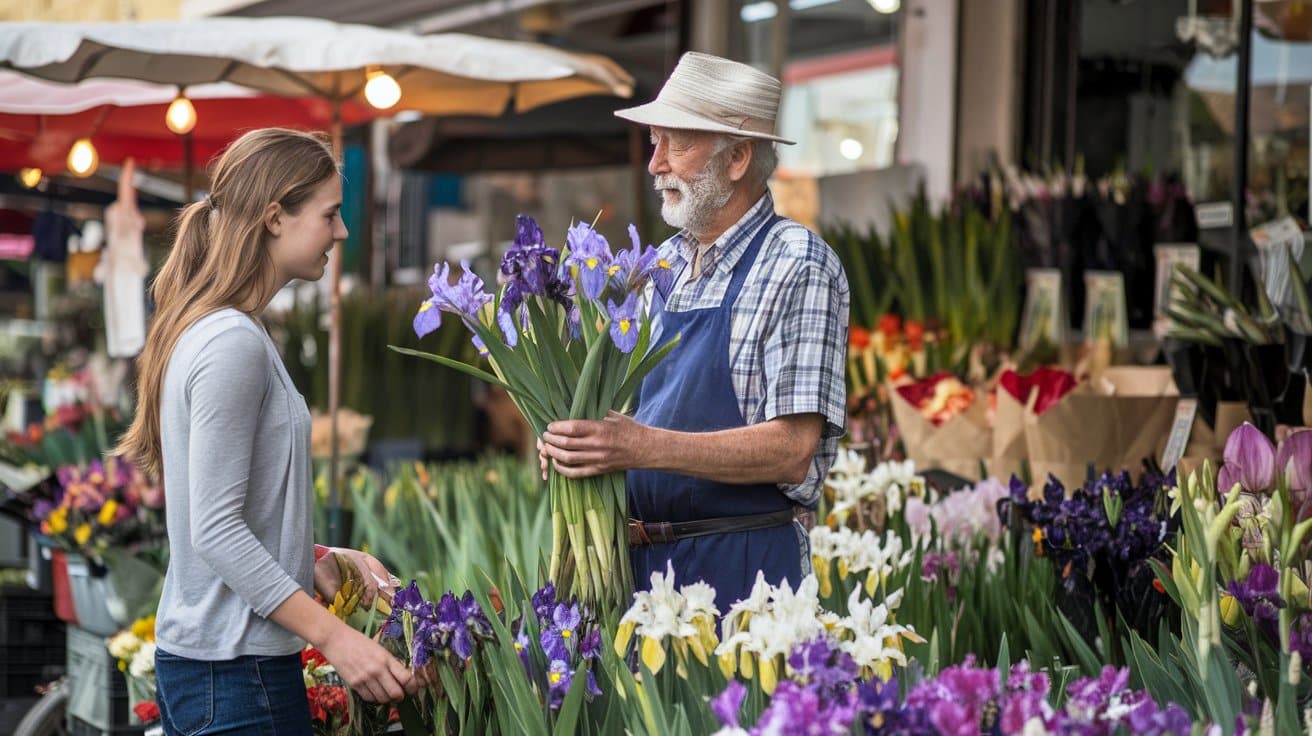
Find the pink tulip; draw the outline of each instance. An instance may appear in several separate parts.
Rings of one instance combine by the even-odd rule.
[[[1301,430],[1291,434],[1280,445],[1276,454],[1276,469],[1284,474],[1290,491],[1305,491],[1312,487],[1312,430]]]
[[[1218,479],[1218,490],[1226,494],[1236,481],[1247,491],[1258,493],[1269,492],[1274,484],[1276,464],[1275,449],[1270,441],[1252,424],[1246,422],[1230,434],[1223,452],[1225,464]],[[1225,484],[1228,479],[1231,485]]]

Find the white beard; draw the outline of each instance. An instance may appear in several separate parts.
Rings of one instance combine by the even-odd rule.
[[[726,168],[718,155],[708,161],[704,169],[692,180],[683,180],[671,174],[656,176],[655,185],[656,190],[676,189],[679,193],[678,202],[671,202],[663,193],[661,214],[664,221],[673,228],[695,230],[701,229],[711,221],[717,211],[725,205],[732,196],[733,185],[728,176]]]

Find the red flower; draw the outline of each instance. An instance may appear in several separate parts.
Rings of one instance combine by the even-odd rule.
[[[307,646],[301,653],[303,669],[315,669],[329,664],[328,660],[324,656],[324,655],[312,646]]]
[[[134,713],[141,722],[147,724],[152,723],[160,718],[160,711],[156,701],[144,701],[133,706]]]
[[[871,334],[869,330],[859,325],[853,324],[849,330],[849,346],[852,350],[857,351],[863,350],[869,346],[871,342]]]
[[[877,330],[889,338],[894,336],[901,330],[901,320],[897,315],[891,314],[885,314],[878,320]]]
[[[912,320],[908,320],[905,325],[906,341],[910,350],[917,351],[923,347],[923,340],[925,331],[925,327],[922,323]]]
[[[340,723],[345,724],[349,722],[349,715],[347,709],[347,697],[345,689],[339,686],[318,685],[307,688],[307,695],[313,720],[328,723],[332,722],[335,717],[340,717]]]
[[[1040,367],[1026,377],[1010,370],[1004,372],[998,379],[999,385],[1023,405],[1028,402],[1031,392],[1037,390],[1038,394],[1033,410],[1038,416],[1044,413],[1078,385],[1073,375],[1065,371],[1044,367]]]

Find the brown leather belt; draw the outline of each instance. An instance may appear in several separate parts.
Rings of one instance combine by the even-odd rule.
[[[780,527],[796,521],[808,529],[815,524],[814,512],[801,507],[795,507],[775,512],[728,517],[722,517],[685,522],[646,522],[634,519],[628,521],[629,546],[639,546],[672,542],[682,539],[706,535],[750,531]]]

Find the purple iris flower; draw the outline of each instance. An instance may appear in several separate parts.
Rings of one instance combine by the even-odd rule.
[[[387,622],[384,627],[383,633],[386,638],[399,639],[403,634],[402,614],[407,613],[418,618],[430,618],[433,613],[433,604],[424,599],[417,586],[417,581],[413,580],[409,585],[398,590],[394,596],[392,604],[392,611]]]
[[[547,628],[542,631],[539,636],[539,642],[544,652],[549,660],[569,660],[570,656],[565,640],[558,631],[552,628]]]
[[[601,653],[601,630],[594,627],[583,639],[580,648],[580,655],[585,659],[591,659],[598,658]]]
[[[1229,591],[1243,607],[1246,613],[1257,622],[1270,624],[1277,621],[1280,609],[1286,606],[1278,591],[1278,572],[1267,563],[1256,563],[1251,569],[1247,577],[1242,581],[1232,581],[1229,587]]]
[[[441,648],[440,643],[442,634],[438,627],[437,622],[430,618],[417,619],[412,646],[411,663],[414,668],[422,668],[435,658]]]
[[[535,614],[540,621],[548,618],[555,604],[556,589],[553,583],[549,581],[543,588],[532,595],[531,601]]]
[[[563,603],[558,603],[553,610],[552,624],[564,639],[568,640],[577,638],[581,618],[578,604],[567,605]]]
[[[851,690],[860,670],[848,653],[832,648],[827,638],[821,637],[797,645],[789,655],[788,664],[797,680],[815,690],[825,702],[838,700]]]
[[[595,675],[590,669],[587,673],[587,678],[586,682],[587,694],[591,697],[595,697],[603,694],[596,681]]]
[[[540,228],[532,218],[521,215],[516,218],[516,237],[513,245],[503,256],[499,271],[499,281],[507,285],[501,301],[501,310],[508,314],[514,314],[528,296],[541,296],[555,301],[565,308],[570,304],[570,282],[561,276],[561,266],[558,249],[546,247]],[[522,323],[526,322],[528,313],[521,311],[520,318]]]
[[[1290,630],[1290,650],[1299,652],[1304,662],[1312,662],[1312,612],[1305,611],[1296,618]]]
[[[723,726],[730,728],[739,728],[739,715],[742,703],[746,695],[746,687],[736,679],[730,681],[722,693],[711,700],[711,708]]]
[[[909,693],[906,703],[908,707],[925,711],[929,721],[938,732],[947,736],[974,736],[980,732],[982,718],[999,693],[999,679],[995,670],[975,668],[973,656],[968,655],[962,664],[943,669],[936,679],[920,683]]]
[[[824,703],[817,692],[805,688],[790,680],[784,680],[777,686],[767,710],[763,713],[752,733],[759,734],[793,733],[819,736],[823,734],[840,734],[849,732],[857,710],[855,693],[850,691],[846,698],[832,703]]]
[[[493,300],[493,296],[485,290],[483,281],[472,270],[467,260],[461,260],[463,271],[455,284],[450,283],[450,263],[438,264],[428,283],[432,296],[421,304],[413,324],[416,334],[421,338],[439,328],[441,323],[441,312],[452,312],[466,319],[474,319],[482,306]]]
[[[608,312],[611,319],[610,334],[617,348],[623,353],[627,354],[632,352],[637,344],[639,333],[639,302],[637,294],[631,292],[622,304],[618,306],[612,301],[608,301]]]
[[[520,214],[517,214],[515,219],[516,225],[516,235],[512,244],[519,247],[528,247],[545,245],[545,239],[539,225],[533,217]]]
[[[527,671],[530,667],[530,654],[529,649],[531,642],[526,633],[522,631],[515,636],[515,647],[523,666]]]
[[[579,277],[584,294],[590,299],[597,300],[605,289],[614,257],[605,238],[586,223],[581,222],[568,230],[566,240],[569,246],[569,254],[566,260],[566,264],[578,269]]]
[[[570,688],[574,673],[565,660],[555,659],[550,664],[547,674],[549,689],[549,707],[554,710],[559,709]]]
[[[949,580],[955,580],[960,568],[960,560],[955,551],[950,550],[945,552],[930,552],[925,555],[922,562],[921,579],[927,581],[933,581],[937,579],[940,573],[945,573]]]

